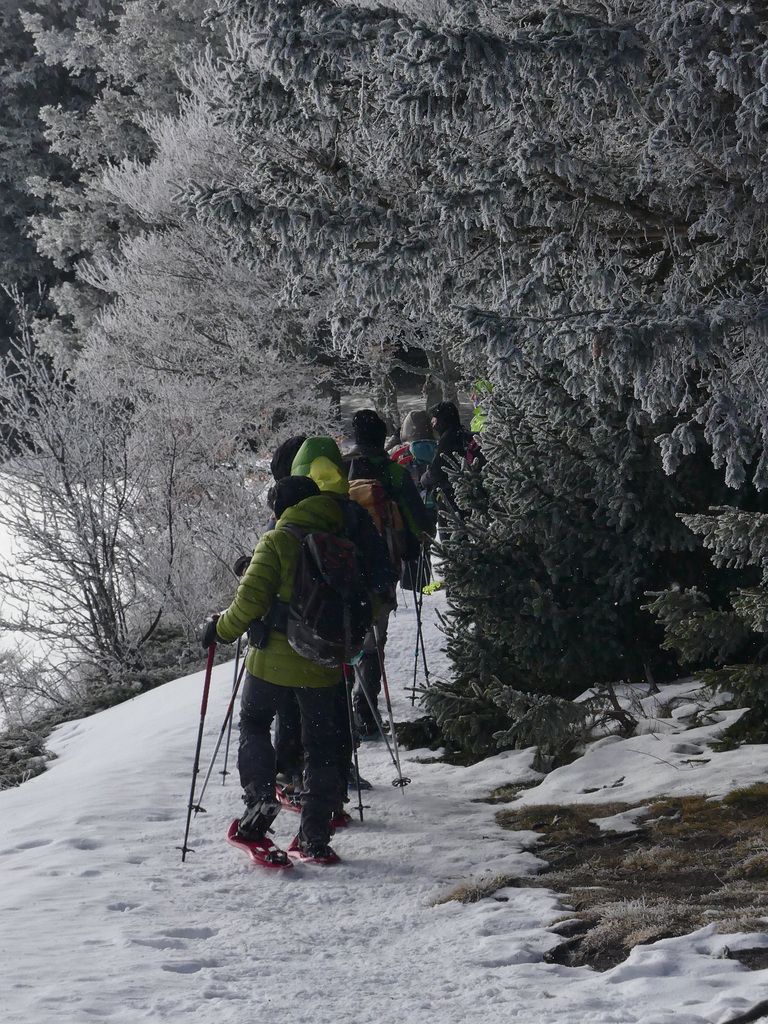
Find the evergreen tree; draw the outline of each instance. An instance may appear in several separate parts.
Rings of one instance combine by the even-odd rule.
[[[704,583],[687,588],[676,586],[654,594],[648,607],[665,630],[664,648],[675,651],[683,665],[695,671],[707,685],[732,695],[749,712],[738,731],[764,742],[768,714],[768,515],[754,508],[713,507],[710,513],[682,517],[688,527],[701,538],[719,572],[717,589]],[[756,577],[753,585],[732,589],[725,600],[721,592],[724,579],[732,584],[733,570],[751,567]]]
[[[664,636],[642,608],[645,592],[673,581],[684,587],[713,575],[706,555],[678,513],[701,508],[701,502],[723,500],[728,492],[721,474],[699,455],[674,476],[666,475],[656,439],[666,425],[652,423],[632,397],[621,406],[595,405],[585,396],[572,397],[563,384],[561,366],[522,369],[483,398],[489,414],[482,444],[487,463],[480,473],[467,467],[457,478],[457,496],[466,516],[443,547],[449,610],[444,623],[455,679],[435,685],[425,696],[426,705],[454,740],[476,755],[532,733],[514,717],[531,711],[523,693],[571,699],[594,685],[647,681],[652,684],[669,680],[676,670],[675,660],[658,648]],[[538,707],[537,742],[551,749],[569,717],[561,700]],[[474,720],[451,712],[464,695]]]
[[[39,117],[42,106],[55,102],[64,110],[78,110],[86,99],[88,91],[69,81],[61,69],[48,66],[42,56],[36,52],[32,38],[24,26],[17,1],[0,0],[0,73],[4,87],[0,99],[0,184],[3,200],[0,216],[0,352],[5,351],[19,326],[15,316],[16,300],[44,302],[48,288],[57,276],[53,262],[37,251],[31,232],[31,219],[46,212],[45,200],[33,196],[28,187],[29,179],[35,177],[55,177],[62,183],[71,179],[66,161],[51,153],[44,138],[44,127]]]

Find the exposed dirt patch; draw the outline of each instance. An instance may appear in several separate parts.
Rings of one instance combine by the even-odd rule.
[[[623,961],[634,946],[688,933],[703,925],[716,923],[721,932],[763,931],[768,923],[768,784],[734,792],[720,802],[698,797],[659,800],[640,807],[635,816],[635,832],[602,831],[595,820],[633,809],[629,804],[593,806],[544,806],[498,812],[497,819],[502,827],[541,833],[533,849],[549,866],[541,875],[515,883],[550,888],[566,896],[574,914],[552,928],[564,940],[546,959],[571,966],[586,965],[603,971]],[[768,952],[762,949],[729,953],[751,969],[760,969],[768,964]]]

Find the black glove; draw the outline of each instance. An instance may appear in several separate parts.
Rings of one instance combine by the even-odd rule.
[[[218,614],[213,614],[207,619],[202,628],[201,639],[202,648],[206,650],[214,644],[220,641],[217,633],[216,626],[219,616]]]
[[[236,576],[239,578],[243,575],[250,564],[252,555],[241,555],[235,562],[233,566],[233,570]]]

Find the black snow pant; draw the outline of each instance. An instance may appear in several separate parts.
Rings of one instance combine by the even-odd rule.
[[[304,766],[304,751],[302,743],[301,715],[297,698],[293,693],[291,698],[286,700],[278,712],[275,720],[274,739],[277,773],[294,779],[302,777]],[[343,794],[346,802],[350,766],[352,758],[353,743],[349,725],[348,705],[346,699],[346,683],[341,683],[338,698],[340,705],[337,710],[341,721],[341,732],[339,752],[339,768],[342,779]],[[342,808],[340,803],[335,810]]]
[[[303,768],[303,750],[301,740],[301,716],[298,701],[292,691],[290,699],[286,700],[275,717],[274,740],[277,773],[282,774],[290,778],[301,775]]]
[[[331,836],[330,817],[341,807],[346,795],[346,776],[342,787],[341,763],[348,764],[350,742],[346,711],[346,697],[343,681],[331,687],[291,687],[275,685],[246,673],[241,703],[238,766],[241,784],[250,794],[267,796],[275,793],[276,757],[271,738],[271,727],[274,717],[296,700],[300,711],[301,740],[304,751],[304,766],[300,831],[303,838],[327,843]]]

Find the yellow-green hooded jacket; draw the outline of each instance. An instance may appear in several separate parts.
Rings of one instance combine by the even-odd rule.
[[[397,580],[384,543],[372,519],[363,507],[349,498],[349,485],[342,456],[335,440],[328,436],[314,436],[306,439],[294,458],[291,469],[292,476],[306,476],[312,478],[322,493],[332,495],[341,511],[344,532],[360,549],[369,587],[380,598],[386,595],[388,599],[394,592],[393,587]]]
[[[321,492],[334,494],[344,498],[348,497],[349,485],[340,451],[334,439],[327,436],[314,436],[306,439],[297,453],[292,464],[291,476],[307,476],[314,480]]]
[[[301,540],[280,526],[291,524],[310,531],[341,532],[342,514],[337,501],[331,496],[321,494],[307,498],[286,510],[272,531],[265,533],[259,540],[248,568],[241,578],[235,598],[229,608],[217,620],[217,633],[223,641],[232,642],[245,633],[253,620],[262,618],[271,608],[275,598],[286,603],[290,601],[295,569],[301,547]],[[289,646],[285,633],[271,628],[267,645],[262,649],[249,647],[246,659],[246,668],[252,675],[277,685],[319,687],[334,685],[341,679],[341,669],[321,666],[301,656]]]

